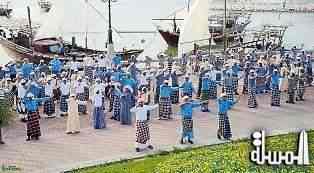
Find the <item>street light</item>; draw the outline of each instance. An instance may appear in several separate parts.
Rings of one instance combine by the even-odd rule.
[[[108,35],[108,45],[107,50],[108,48],[108,54],[110,58],[111,58],[114,51],[113,41],[112,32],[111,11],[111,5],[112,1],[114,3],[118,1],[116,0],[102,0],[102,2],[107,3],[108,3],[108,12],[109,20]]]

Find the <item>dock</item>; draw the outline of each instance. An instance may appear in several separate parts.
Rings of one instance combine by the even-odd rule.
[[[248,13],[257,12],[263,12],[280,13],[301,13],[310,14],[314,14],[314,8],[309,9],[307,8],[298,8],[280,9],[274,8],[270,9],[254,8],[231,8],[233,9],[228,9],[228,11],[237,12],[250,12]],[[224,11],[224,8],[210,8],[210,11]]]

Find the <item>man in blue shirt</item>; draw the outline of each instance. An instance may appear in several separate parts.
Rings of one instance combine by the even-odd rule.
[[[26,128],[27,133],[27,137],[26,141],[28,141],[32,139],[39,140],[39,138],[41,135],[39,118],[40,118],[38,111],[39,103],[45,99],[38,99],[33,97],[35,96],[31,93],[28,93],[26,98],[23,99],[23,102],[25,106],[27,113],[27,130]]]
[[[115,55],[112,60],[113,65],[116,67],[119,65],[121,65],[122,61],[121,63],[122,59],[123,58],[119,55]]]
[[[23,78],[28,79],[30,75],[30,74],[33,70],[33,64],[27,62],[29,61],[26,59],[24,59],[24,62],[21,68],[22,74],[23,74]]]
[[[238,93],[238,79],[239,81],[238,76],[241,69],[239,65],[237,64],[239,63],[234,63],[232,67],[231,66],[232,74],[233,84],[234,92],[236,95],[240,95]]]
[[[218,126],[217,135],[218,139],[222,139],[223,138],[229,140],[232,136],[231,128],[229,119],[228,115],[228,111],[231,109],[234,104],[232,101],[228,100],[227,95],[224,93],[222,93],[220,98],[218,100]]]
[[[172,89],[170,85],[169,87],[169,82],[170,81],[166,80],[163,82],[165,83],[160,86],[160,92],[159,109],[159,118],[160,120],[165,119],[171,119],[172,109],[171,100],[170,96],[171,98]]]
[[[53,60],[51,60],[49,64],[51,67],[52,74],[54,74],[58,76],[60,75],[62,68],[62,63],[58,58],[56,55]]]
[[[206,75],[202,78],[201,93],[201,100],[203,101],[202,108],[202,112],[209,112],[208,106],[209,94],[210,93],[209,88],[210,90],[209,81],[209,74],[204,74]]]
[[[193,111],[193,108],[199,107],[201,104],[200,102],[196,102],[190,101],[188,96],[184,96],[183,99],[184,102],[180,105],[180,109],[182,117],[182,134],[180,142],[182,144],[184,144],[184,139],[187,138],[188,142],[191,144],[193,144],[193,119],[192,115]]]
[[[194,91],[195,94],[195,92],[192,82],[190,80],[189,76],[185,76],[185,80],[181,86],[180,87],[182,90],[182,95],[185,96],[189,96],[191,99]]]
[[[279,73],[277,69],[274,69],[274,71],[272,75],[271,76],[271,87],[272,91],[271,96],[271,106],[280,106],[281,94],[279,88],[279,83],[280,77]]]

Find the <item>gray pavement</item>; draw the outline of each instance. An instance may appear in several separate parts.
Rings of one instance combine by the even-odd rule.
[[[149,151],[141,153],[136,153],[134,148],[135,134],[135,130],[134,126],[125,126],[121,125],[117,122],[110,120],[111,114],[107,113],[107,118],[108,128],[103,130],[95,130],[92,128],[90,115],[85,115],[81,116],[81,133],[74,135],[65,135],[66,122],[66,118],[59,117],[54,119],[41,119],[42,136],[39,141],[33,141],[29,142],[25,141],[25,124],[17,121],[8,127],[4,129],[4,139],[6,144],[0,146],[0,173],[2,165],[9,166],[15,166],[21,169],[15,173],[55,173],[74,168],[97,164],[115,160],[137,157],[153,153],[162,150],[172,150],[174,146],[181,148],[186,147],[179,144],[181,124],[179,115],[176,113],[174,121],[165,121],[153,120],[151,126],[151,132],[152,142],[155,147],[155,151]],[[246,96],[241,96],[240,101],[229,113],[234,137],[233,139],[237,139],[247,137],[255,130],[261,128],[266,129],[266,134],[278,134],[296,131],[303,129],[314,129],[314,88],[308,88],[306,92],[306,101],[292,105],[284,103],[285,98],[282,99],[282,106],[278,108],[270,106],[270,95],[259,95],[258,98],[259,105],[258,109],[249,109],[246,105],[247,100]],[[195,146],[207,145],[221,143],[216,137],[216,103],[212,100],[210,103],[211,113],[203,113],[196,110],[194,115],[195,123]],[[178,106],[174,106],[175,113],[178,112]]]

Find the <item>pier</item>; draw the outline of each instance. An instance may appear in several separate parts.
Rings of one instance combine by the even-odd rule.
[[[314,9],[301,8],[297,8],[281,9],[274,8],[272,9],[248,8],[242,9],[244,8],[231,8],[233,9],[229,9],[229,11],[236,12],[263,12],[280,13],[301,13],[310,14],[314,14]],[[224,9],[222,8],[212,8],[209,10],[214,11],[224,11]]]

